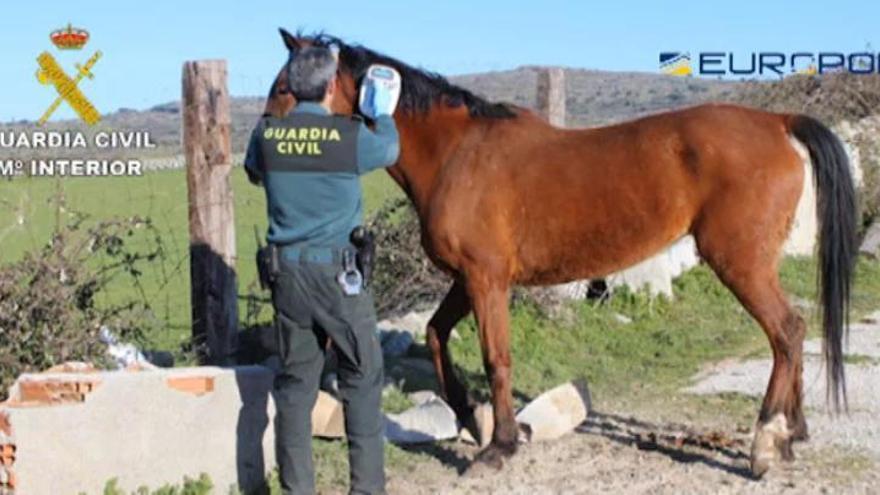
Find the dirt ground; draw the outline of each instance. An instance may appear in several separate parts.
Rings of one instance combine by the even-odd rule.
[[[748,422],[731,420],[731,416],[704,405],[696,415],[682,414],[674,424],[675,397],[646,404],[602,403],[576,431],[558,440],[525,445],[499,472],[481,466],[468,470],[477,448],[457,442],[410,447],[428,459],[409,472],[390,471],[388,489],[392,494],[530,494],[649,493],[654,494],[727,493],[795,493],[799,494],[880,493],[880,393],[880,311],[853,327],[848,364],[850,414],[833,419],[824,407],[824,378],[818,353],[822,349],[818,340],[806,343],[805,378],[807,414],[811,432],[810,442],[795,444],[796,462],[779,465],[759,481],[752,479],[747,465],[751,438]],[[695,377],[693,386],[681,392],[689,397],[733,397],[748,414],[754,414],[769,375],[769,360],[719,362]]]

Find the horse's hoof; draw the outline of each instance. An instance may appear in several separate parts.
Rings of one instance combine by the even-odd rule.
[[[503,459],[511,457],[516,453],[518,443],[514,442],[493,442],[476,456],[475,462],[481,464],[500,470],[503,466]]]
[[[792,435],[787,426],[785,415],[779,414],[768,422],[757,426],[751,453],[751,471],[755,478],[761,478],[772,466],[780,461],[792,461],[794,457],[792,446]]]
[[[769,469],[771,465],[772,459],[761,458],[757,459],[753,457],[751,460],[751,464],[750,466],[752,474],[755,479],[760,479]]]
[[[475,464],[489,467],[497,471],[503,469],[503,452],[493,445],[490,445],[478,454],[475,458]]]

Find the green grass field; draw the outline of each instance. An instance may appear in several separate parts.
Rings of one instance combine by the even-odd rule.
[[[27,251],[37,249],[48,241],[57,224],[70,221],[76,213],[88,215],[91,221],[138,216],[151,218],[160,234],[165,251],[164,258],[145,270],[143,284],[148,298],[161,324],[149,337],[150,344],[157,349],[177,351],[190,335],[190,284],[188,254],[189,241],[186,173],[182,169],[147,173],[140,177],[102,178],[26,178],[0,182],[0,244],[0,264],[17,260]],[[235,197],[235,216],[238,260],[239,292],[243,294],[256,287],[256,270],[253,259],[256,248],[255,225],[263,238],[267,223],[263,190],[248,183],[242,168],[235,168],[232,174],[232,184]],[[366,214],[372,212],[386,200],[402,193],[385,172],[376,172],[363,178]],[[126,299],[133,297],[134,288],[121,282],[102,297]],[[243,301],[239,313],[244,316],[246,309]]]

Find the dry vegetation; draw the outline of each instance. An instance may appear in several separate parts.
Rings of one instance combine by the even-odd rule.
[[[777,82],[746,82],[731,100],[741,104],[772,111],[809,114],[817,117],[830,125],[843,120],[856,121],[880,112],[880,75],[831,74],[822,77],[802,76],[793,76]]]

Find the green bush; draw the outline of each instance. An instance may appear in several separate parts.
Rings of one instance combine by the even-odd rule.
[[[75,216],[71,223],[58,229],[45,246],[36,252],[27,253],[20,261],[0,267],[0,361],[0,398],[4,397],[9,386],[20,373],[38,371],[66,361],[89,361],[99,366],[108,364],[106,347],[99,339],[99,332],[104,325],[124,341],[139,341],[152,318],[146,298],[128,297],[121,300],[106,294],[108,285],[123,277],[135,288],[139,287],[143,264],[155,261],[162,253],[161,240],[154,234],[150,220],[135,217],[126,219],[100,222],[87,227],[83,216]]]
[[[418,218],[407,199],[397,199],[389,201],[372,216],[369,223],[376,236],[377,253],[372,285],[374,297],[380,318],[402,313],[423,307],[440,299],[448,290],[451,285],[451,279],[437,268],[426,256],[421,241],[421,230]]]

